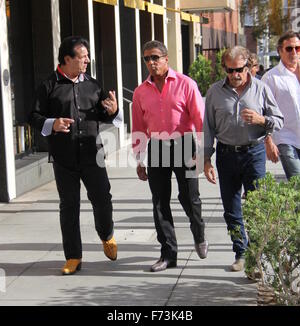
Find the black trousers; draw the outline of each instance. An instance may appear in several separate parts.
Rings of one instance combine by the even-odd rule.
[[[66,259],[77,259],[82,258],[82,246],[80,230],[80,180],[82,180],[87,190],[87,195],[92,204],[96,230],[101,240],[109,240],[113,235],[112,204],[110,190],[110,185],[106,169],[96,165],[70,168],[66,168],[56,163],[53,163],[54,172],[58,191],[60,199],[60,222],[62,234],[63,246]]]
[[[152,195],[154,220],[157,233],[157,238],[161,245],[161,257],[176,260],[178,249],[174,226],[173,218],[170,206],[171,192],[171,182],[172,172],[174,172],[177,180],[179,193],[178,198],[184,210],[190,221],[190,227],[193,237],[194,243],[202,243],[205,239],[204,232],[205,228],[205,224],[202,218],[202,207],[198,189],[199,185],[198,180],[198,176],[194,174],[194,178],[187,178],[187,172],[191,172],[193,168],[189,168],[183,163],[180,167],[180,164],[175,164],[174,159],[174,148],[177,146],[172,141],[167,150],[170,151],[170,155],[169,166],[163,166],[161,159],[153,159],[153,150],[151,154],[151,144],[158,141],[150,140],[148,148],[148,180]],[[161,156],[162,152],[166,150],[164,142],[159,141],[159,155]],[[155,161],[159,161],[159,166],[152,167]]]

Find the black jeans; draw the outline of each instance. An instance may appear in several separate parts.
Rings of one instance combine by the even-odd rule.
[[[110,190],[110,185],[107,174],[106,169],[95,165],[84,166],[80,167],[68,168],[62,166],[56,163],[53,163],[54,172],[58,191],[60,199],[60,220],[63,243],[63,247],[66,259],[78,259],[82,257],[82,246],[80,230],[80,222],[79,218],[80,212],[80,180],[82,180],[87,190],[87,195],[92,204],[94,216],[95,226],[97,232],[101,240],[108,240],[112,237],[113,233],[112,206]]]
[[[202,209],[201,201],[199,197],[198,182],[198,176],[191,178],[186,178],[186,173],[191,171],[183,163],[181,167],[174,163],[173,157],[174,153],[174,143],[171,143],[170,154],[170,162],[169,166],[162,166],[160,158],[158,167],[151,167],[151,155],[149,155],[151,146],[157,140],[151,140],[148,147],[148,180],[152,196],[154,219],[157,234],[157,238],[161,245],[161,257],[173,260],[177,260],[177,243],[174,226],[173,218],[170,206],[171,192],[171,182],[172,172],[174,172],[177,180],[179,192],[178,199],[190,221],[190,227],[193,237],[195,243],[200,243],[205,240],[204,235],[205,224],[202,218]],[[160,142],[160,155],[164,150],[164,142]]]

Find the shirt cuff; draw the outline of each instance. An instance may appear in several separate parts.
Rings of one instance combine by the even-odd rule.
[[[264,126],[266,131],[271,132],[273,131],[274,127],[274,121],[271,117],[265,116],[264,115],[265,121],[265,122]]]
[[[53,127],[54,122],[56,119],[54,118],[50,118],[52,119],[46,119],[45,121],[41,132],[42,136],[47,136],[51,135]]]
[[[138,153],[137,152],[135,156],[136,162],[139,164],[137,165],[146,166],[147,158],[147,153],[145,152],[139,152]]]
[[[113,123],[115,127],[120,128],[122,124],[123,120],[123,111],[119,110],[118,114],[117,115],[112,122]]]

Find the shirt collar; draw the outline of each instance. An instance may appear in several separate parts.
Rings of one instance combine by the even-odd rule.
[[[230,87],[227,81],[228,79],[227,75],[223,80],[222,83],[222,87],[228,86],[229,87]],[[249,80],[249,82],[247,86],[251,86],[253,79],[253,78],[250,72],[248,72],[248,76],[250,77],[250,81],[249,79],[247,79],[247,83],[248,81]]]
[[[165,78],[166,80],[171,79],[176,79],[176,74],[174,70],[169,67],[168,70],[168,72],[166,78]],[[152,78],[151,80],[151,76],[150,74],[146,80],[146,82],[147,82],[151,84],[153,83]]]
[[[57,66],[57,70],[56,72],[57,80],[61,80],[61,79],[65,78],[73,82],[62,70],[58,64]],[[77,83],[82,82],[86,79],[88,78],[84,75],[86,74],[81,73],[78,77],[76,81],[74,82]]]
[[[292,76],[295,76],[295,74],[293,73],[288,69],[286,67],[280,59],[279,65],[278,63],[278,68],[281,73],[284,74],[288,74]]]

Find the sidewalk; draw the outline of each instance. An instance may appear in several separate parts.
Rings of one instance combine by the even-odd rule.
[[[161,306],[196,306],[219,305],[226,306],[243,305],[256,305],[256,284],[248,280],[242,272],[230,272],[229,267],[234,259],[231,242],[222,216],[223,210],[219,193],[219,186],[208,183],[203,175],[200,178],[200,191],[203,204],[203,214],[206,224],[206,235],[210,243],[208,258],[201,261],[195,252],[188,221],[177,199],[177,183],[173,178],[172,206],[179,248],[178,267],[158,273],[149,272],[150,266],[159,258],[160,250],[156,237],[152,215],[151,197],[148,183],[137,180],[135,168],[121,168],[107,167],[112,188],[115,228],[115,237],[118,243],[118,259],[114,263],[105,257],[98,237],[94,228],[92,209],[82,185],[81,227],[83,247],[83,262],[81,271],[71,276],[61,276],[60,270],[64,262],[58,213],[59,201],[54,181],[20,197],[8,204],[0,204],[0,282],[0,306],[17,305],[62,305]],[[283,174],[280,163],[276,165],[268,162],[268,170],[282,177]],[[113,162],[116,154],[111,154],[108,159],[108,165]],[[124,149],[117,154],[127,154]]]

